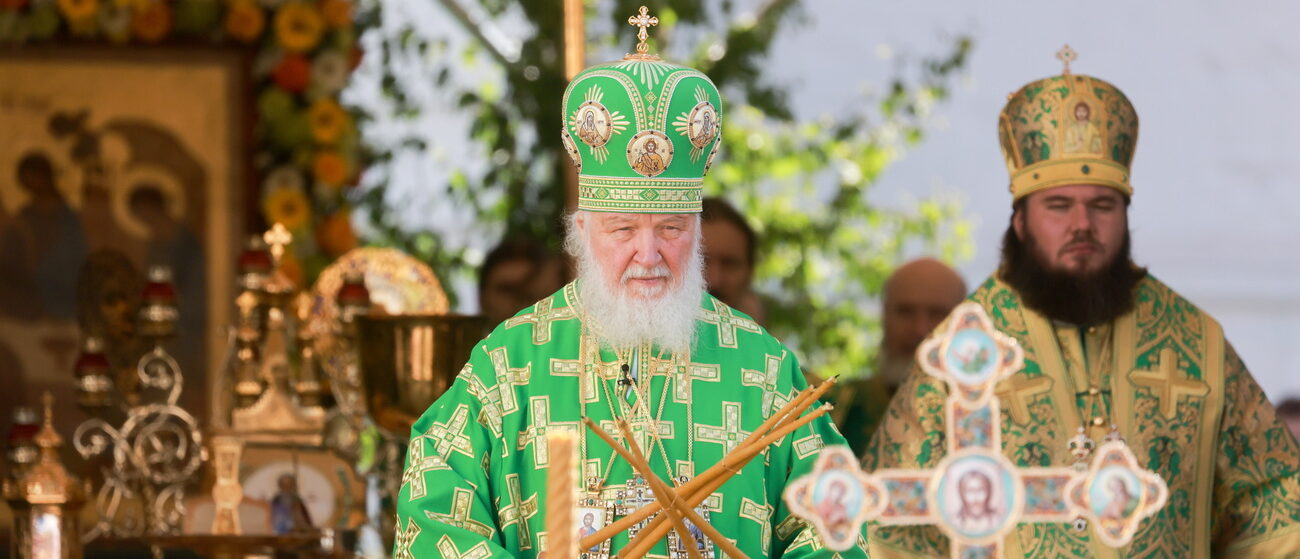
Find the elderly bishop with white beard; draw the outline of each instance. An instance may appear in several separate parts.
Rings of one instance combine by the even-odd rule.
[[[714,84],[699,71],[666,63],[640,49],[621,61],[591,67],[575,77],[564,94],[564,143],[579,169],[579,206],[567,223],[566,248],[578,261],[578,279],[503,323],[478,345],[452,387],[415,423],[398,505],[396,557],[538,557],[543,551],[549,456],[545,435],[564,429],[576,435],[580,471],[572,537],[587,536],[653,500],[631,465],[581,423],[587,417],[616,434],[615,421],[625,420],[656,475],[679,485],[717,463],[806,384],[793,353],[752,320],[705,293],[700,246],[701,183],[720,141],[721,100]],[[861,547],[837,554],[823,548],[813,529],[789,512],[781,496],[787,482],[809,471],[821,447],[846,444],[827,417],[820,417],[768,448],[717,490],[696,510],[748,557],[866,557]],[[583,558],[609,557],[629,545],[628,533],[580,553]],[[648,557],[687,557],[683,544],[670,537],[650,550]],[[703,557],[721,557],[708,539],[698,538]]]

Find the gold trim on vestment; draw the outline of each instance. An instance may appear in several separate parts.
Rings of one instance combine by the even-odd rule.
[[[1055,370],[1057,379],[1053,383],[1050,393],[1056,405],[1058,427],[1062,429],[1067,438],[1081,422],[1075,401],[1075,391],[1071,390],[1073,382],[1057,339],[1054,328],[1049,320],[1034,310],[1022,306],[1021,312],[1025,322],[1030,344],[1034,351],[1034,361],[1043,375],[1052,378]]]
[[[1300,555],[1300,524],[1296,524],[1261,536],[1238,541],[1224,550],[1221,556],[1236,559],[1292,559]]]
[[[868,556],[872,559],[930,559],[930,556],[926,555],[917,554],[895,547],[889,545],[885,542],[881,542],[879,538],[868,537]]]
[[[1213,495],[1214,491],[1220,425],[1223,412],[1225,388],[1225,342],[1221,326],[1208,313],[1200,313],[1203,324],[1202,333],[1201,362],[1202,380],[1210,389],[1202,400],[1202,408],[1197,467],[1196,494],[1192,496],[1193,526],[1212,526],[1211,514],[1214,510]],[[1193,547],[1193,557],[1210,557],[1211,537],[1194,538]]]
[[[1013,195],[1013,200],[1018,200],[1030,194],[1053,187],[1071,184],[1093,184],[1110,187],[1128,196],[1132,195],[1133,190],[1129,182],[1129,172],[1127,168],[1115,162],[1104,159],[1089,157],[1079,157],[1067,159],[1042,161],[1028,166],[1013,173],[1011,177],[1010,189]]]
[[[1123,315],[1115,324],[1113,332],[1114,356],[1114,367],[1111,381],[1112,399],[1112,420],[1125,440],[1132,440],[1134,436],[1133,414],[1126,412],[1134,408],[1134,392],[1131,387],[1121,390],[1120,381],[1131,383],[1128,373],[1135,367],[1137,356],[1137,344],[1138,336],[1136,314],[1136,308]]]

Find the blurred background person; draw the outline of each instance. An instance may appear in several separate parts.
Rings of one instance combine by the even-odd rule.
[[[887,280],[882,291],[882,341],[877,357],[877,366],[870,376],[844,383],[832,400],[836,406],[833,418],[855,453],[860,456],[865,450],[883,415],[890,400],[914,364],[916,348],[966,296],[966,286],[960,275],[949,266],[933,258],[922,258],[902,264]]]
[[[504,240],[489,252],[480,268],[478,292],[480,313],[487,318],[489,328],[493,328],[518,312],[560,289],[567,283],[568,273],[564,260],[557,252],[550,249],[542,242],[527,237],[511,237]]]
[[[734,309],[748,315],[760,324],[765,324],[765,314],[764,305],[752,288],[756,263],[757,235],[741,213],[722,198],[707,197],[703,200],[702,221],[702,247],[705,259],[705,277],[708,292]]]
[[[0,236],[0,314],[31,321],[45,318],[71,320],[76,318],[75,287],[77,272],[87,253],[87,245],[79,217],[59,188],[54,163],[45,153],[33,151],[24,154],[18,163],[15,176],[18,188],[27,195],[27,201],[12,218]]]
[[[1276,410],[1277,415],[1286,424],[1288,428],[1297,439],[1300,440],[1300,398],[1294,397],[1290,397],[1278,403]]]

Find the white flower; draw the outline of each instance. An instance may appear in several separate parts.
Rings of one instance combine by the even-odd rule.
[[[347,85],[350,73],[349,62],[346,56],[338,51],[326,51],[317,56],[312,63],[312,86],[324,94],[331,95],[337,92]]]
[[[129,7],[117,5],[113,3],[104,3],[101,7],[98,17],[101,29],[112,42],[124,42],[130,38],[132,18],[132,14]]]
[[[263,185],[264,192],[270,192],[283,189],[300,190],[304,188],[305,182],[302,173],[297,167],[290,165],[283,165],[272,170],[267,176]]]

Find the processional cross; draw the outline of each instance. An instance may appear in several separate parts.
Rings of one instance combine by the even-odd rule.
[[[1015,340],[995,330],[986,312],[976,303],[962,303],[950,317],[945,330],[928,338],[917,351],[918,363],[925,372],[944,381],[950,390],[945,406],[947,455],[934,470],[895,469],[864,473],[846,447],[826,447],[813,471],[788,485],[784,497],[794,513],[814,524],[827,548],[839,551],[854,546],[862,524],[871,520],[883,525],[935,525],[951,539],[952,558],[1000,558],[1003,538],[1021,523],[1073,523],[1081,531],[1090,523],[1103,543],[1116,548],[1130,542],[1141,521],[1163,508],[1169,491],[1163,478],[1139,465],[1127,444],[1113,431],[1094,453],[1092,441],[1081,432],[1069,442],[1076,461],[1071,467],[1017,468],[1002,455],[1000,403],[995,386],[1022,369],[1024,352]]]

